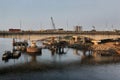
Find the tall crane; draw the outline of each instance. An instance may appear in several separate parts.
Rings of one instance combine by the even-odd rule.
[[[54,31],[56,29],[55,26],[55,24],[53,18],[51,16],[51,20]]]

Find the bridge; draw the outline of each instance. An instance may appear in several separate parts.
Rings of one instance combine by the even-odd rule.
[[[78,37],[86,37],[91,39],[94,41],[92,42],[97,41],[98,41],[106,39],[116,39],[120,38],[120,32],[108,31],[83,31],[79,32],[71,31],[24,31],[16,32],[4,31],[0,31],[0,38],[14,38],[18,39],[31,40],[40,40],[51,37],[55,37],[66,36],[72,36],[77,40]]]

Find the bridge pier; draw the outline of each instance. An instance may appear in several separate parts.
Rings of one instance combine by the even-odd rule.
[[[74,42],[77,42],[78,40],[78,36],[73,36],[74,40]]]
[[[83,45],[86,41],[84,37],[83,36],[82,40]]]
[[[60,54],[64,53],[64,47],[58,47],[58,53]]]
[[[97,40],[93,40],[91,41],[95,44],[93,45],[99,45],[97,44],[102,41]]]

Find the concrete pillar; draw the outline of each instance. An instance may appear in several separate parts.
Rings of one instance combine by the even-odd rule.
[[[74,36],[72,37],[76,39],[73,41],[77,42],[78,40],[78,36]]]
[[[85,42],[85,38],[83,36],[82,41],[83,45]]]
[[[72,40],[69,41],[70,44],[74,44],[74,41]]]
[[[62,46],[62,53],[64,53],[64,48]]]
[[[97,44],[101,41],[97,40],[93,40],[91,41],[95,44],[93,45],[99,45]]]

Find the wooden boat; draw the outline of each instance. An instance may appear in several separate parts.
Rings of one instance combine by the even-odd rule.
[[[14,51],[24,51],[22,52],[26,51],[26,47],[24,46],[15,46],[14,49]]]
[[[15,51],[13,52],[9,51],[5,51],[5,52],[2,57],[2,60],[5,60],[18,58],[21,56],[21,52],[19,51]]]
[[[13,39],[13,46],[23,46],[27,47],[28,46],[28,42],[26,40],[22,41],[17,41],[19,42],[15,41],[14,37]]]
[[[2,60],[9,60],[7,59],[11,58],[11,52],[9,51],[5,51],[5,52],[2,57]]]
[[[16,51],[12,53],[12,58],[19,58],[21,56],[21,52],[20,51]]]

